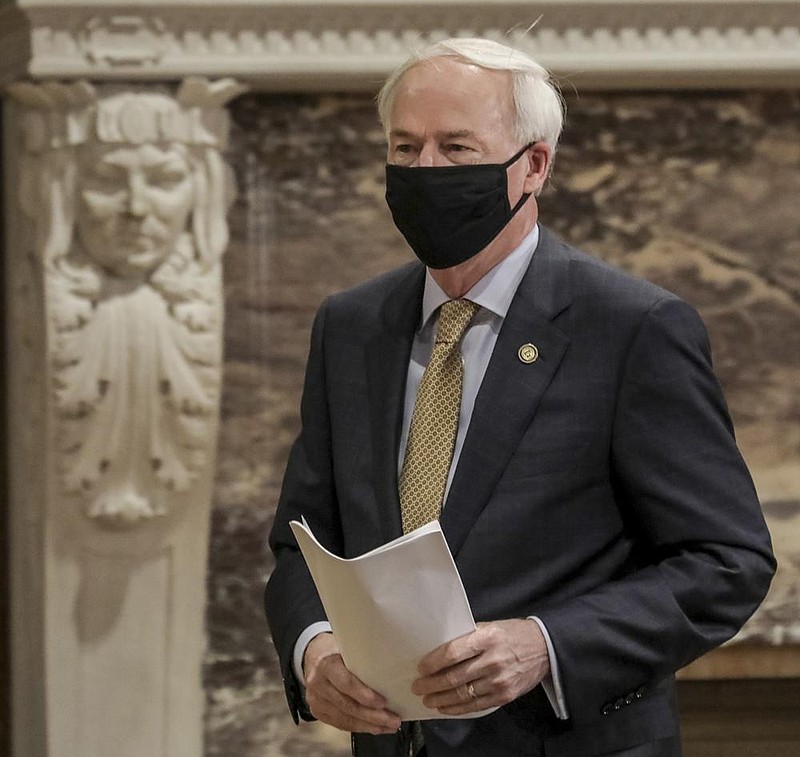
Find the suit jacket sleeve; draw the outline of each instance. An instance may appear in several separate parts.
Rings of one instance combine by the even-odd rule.
[[[568,707],[573,720],[592,720],[600,713],[610,715],[689,662],[731,637],[763,599],[775,568],[769,538],[750,476],[737,448],[723,396],[713,372],[705,328],[693,308],[676,298],[664,297],[654,304],[643,318],[631,342],[618,389],[611,448],[610,470],[616,499],[639,550],[637,568],[585,594],[537,612],[550,632],[557,654]]]
[[[289,706],[294,718],[313,719],[293,670],[292,661],[295,642],[304,629],[313,623],[327,619],[309,571],[288,523],[304,516],[314,524],[315,536],[331,551],[341,553],[336,498],[333,484],[330,423],[325,390],[324,354],[322,345],[327,302],[319,310],[312,329],[311,344],[301,405],[301,431],[290,452],[282,489],[269,542],[277,563],[265,590],[265,608],[268,622],[280,663]]]

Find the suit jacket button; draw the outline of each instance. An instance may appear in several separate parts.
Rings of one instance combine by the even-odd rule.
[[[605,716],[609,715],[612,710],[612,706],[608,704],[607,704],[605,705],[604,705],[601,711],[604,716]]]
[[[626,696],[624,702],[627,706],[631,704],[636,700],[636,697],[635,693],[631,693]]]

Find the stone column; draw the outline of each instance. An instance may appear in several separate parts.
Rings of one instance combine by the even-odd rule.
[[[201,684],[208,526],[219,410],[223,305],[220,262],[228,239],[226,213],[233,195],[233,181],[223,157],[228,123],[224,105],[240,88],[230,80],[186,79],[176,92],[160,86],[92,86],[86,81],[13,84],[9,87],[4,132],[7,237],[6,253],[11,502],[13,757],[201,757],[204,700]]]

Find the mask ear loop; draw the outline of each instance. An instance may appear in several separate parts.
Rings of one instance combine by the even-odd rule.
[[[509,160],[502,164],[502,168],[506,169],[518,161],[525,152],[537,142],[530,142],[524,146],[521,150],[512,156]]]
[[[535,144],[535,142],[531,142],[526,145],[517,153],[501,166],[506,170],[523,156],[529,148]],[[524,193],[511,211],[511,216],[512,218],[522,207],[525,203],[532,195],[532,193]]]

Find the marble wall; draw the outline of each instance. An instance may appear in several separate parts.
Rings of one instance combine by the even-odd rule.
[[[723,380],[742,446],[753,470],[783,563],[768,602],[742,636],[748,641],[800,643],[800,262],[800,92],[605,94],[576,95],[565,86],[569,115],[551,186],[541,199],[543,221],[573,243],[672,289],[699,307],[710,329],[718,372]],[[261,592],[272,562],[265,545],[288,447],[297,431],[297,411],[311,319],[322,297],[410,259],[383,203],[383,140],[369,96],[289,97],[252,94],[233,103],[234,130],[231,154],[241,194],[231,214],[232,242],[226,257],[227,320],[223,410],[210,555],[208,616],[209,648],[204,674],[208,698],[206,733],[208,757],[286,757],[299,754],[326,757],[349,754],[346,738],[317,725],[295,728],[286,711],[279,675],[261,611]]]

